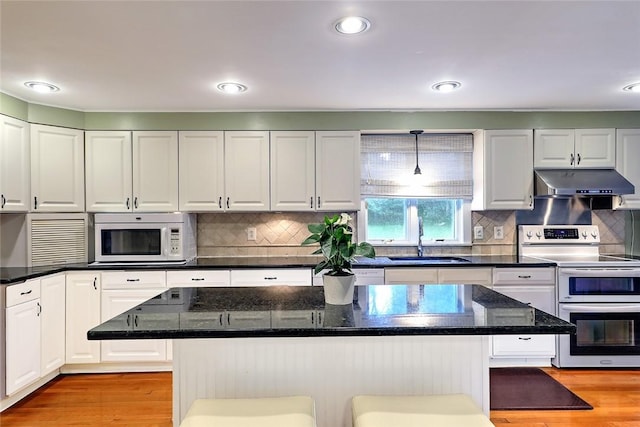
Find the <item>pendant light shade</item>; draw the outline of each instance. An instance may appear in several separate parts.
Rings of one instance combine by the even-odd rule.
[[[411,130],[410,133],[414,135],[415,135],[416,158],[416,166],[414,171],[414,175],[421,175],[421,170],[419,166],[418,155],[418,135],[422,134],[424,130]]]

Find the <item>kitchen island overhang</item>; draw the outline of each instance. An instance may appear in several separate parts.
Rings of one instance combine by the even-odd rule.
[[[356,394],[382,394],[409,395],[463,393],[470,395],[485,413],[489,414],[489,372],[490,336],[498,334],[556,334],[575,333],[576,326],[480,285],[386,285],[357,287],[357,303],[345,306],[325,306],[322,287],[172,288],[163,299],[150,300],[88,331],[88,339],[173,339],[173,401],[174,427],[178,426],[193,401],[198,398],[247,398],[304,394],[315,398],[318,427],[351,427],[350,399]]]
[[[88,331],[88,340],[130,339],[163,339],[287,337],[413,335],[493,335],[516,334],[575,334],[575,325],[480,285],[424,285],[396,285],[356,286],[357,301],[347,306],[335,306],[324,304],[323,287],[274,286],[270,287],[174,288],[107,321]],[[238,321],[237,316],[253,314],[252,322]]]

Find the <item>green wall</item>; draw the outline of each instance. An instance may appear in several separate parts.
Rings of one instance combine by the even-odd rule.
[[[457,111],[418,111],[414,112],[376,111],[261,112],[161,113],[117,112],[85,112],[28,103],[0,92],[0,113],[8,115],[34,123],[46,124],[90,130],[346,130],[443,129],[467,129],[588,128],[640,128],[640,111],[562,112]]]

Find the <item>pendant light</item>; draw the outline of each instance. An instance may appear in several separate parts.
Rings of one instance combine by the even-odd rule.
[[[411,130],[410,133],[414,135],[415,135],[416,157],[416,166],[414,171],[414,175],[421,175],[421,170],[419,166],[418,155],[418,135],[422,134],[424,130]]]

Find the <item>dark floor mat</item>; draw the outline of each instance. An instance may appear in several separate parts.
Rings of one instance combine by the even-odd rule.
[[[490,368],[490,410],[573,410],[592,409],[594,408],[543,371],[537,368]]]

